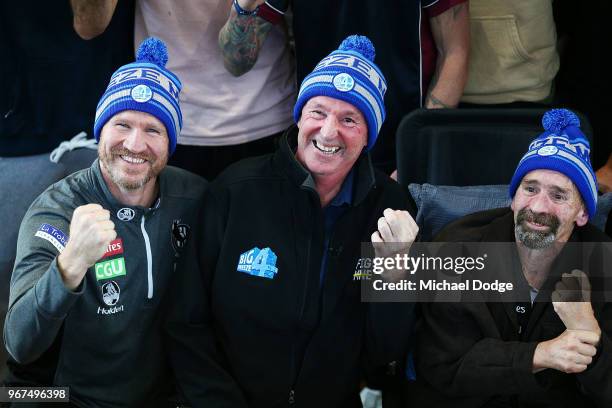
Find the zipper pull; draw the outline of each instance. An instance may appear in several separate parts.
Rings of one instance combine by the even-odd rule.
[[[293,389],[291,391],[290,389],[288,402],[291,406],[292,405],[295,403],[295,392]]]

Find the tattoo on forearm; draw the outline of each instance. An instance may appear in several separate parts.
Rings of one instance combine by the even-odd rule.
[[[230,72],[235,75],[240,75],[246,72],[252,68],[257,60],[259,51],[266,37],[272,26],[272,24],[261,18],[254,16],[243,16],[232,13],[231,17],[221,30],[219,36],[219,44],[222,51],[225,65]]]
[[[427,98],[426,105],[427,106],[428,106],[430,102],[432,107],[440,107],[448,109],[454,108],[452,106],[448,105],[441,101],[437,98],[431,93],[429,93]]]

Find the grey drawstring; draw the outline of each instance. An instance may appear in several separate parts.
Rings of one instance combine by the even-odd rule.
[[[97,149],[97,143],[95,139],[87,139],[87,133],[82,131],[71,139],[72,140],[62,142],[58,147],[51,152],[50,157],[50,162],[58,163],[65,152],[71,151],[77,148],[85,148],[95,150]]]

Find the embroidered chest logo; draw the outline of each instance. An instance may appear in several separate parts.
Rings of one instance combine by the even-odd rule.
[[[124,207],[117,211],[117,218],[122,221],[128,221],[132,220],[135,216],[135,211],[131,208]]]
[[[181,222],[181,219],[172,221],[171,232],[171,238],[172,246],[177,257],[186,244],[189,237],[190,231],[190,226]]]
[[[260,250],[260,249],[256,247],[241,254],[239,260],[237,267],[237,271],[264,278],[273,279],[278,272],[278,268],[276,267],[277,255],[268,247]]]
[[[40,226],[38,230],[34,235],[45,240],[49,242],[61,253],[64,249],[68,241],[68,236],[60,230],[49,224],[44,223]]]
[[[94,265],[94,268],[97,281],[104,280],[126,275],[126,270],[124,258],[120,256],[120,258],[111,259],[106,261],[99,262]]]
[[[121,238],[118,238],[110,242],[102,258],[105,258],[124,253],[123,252],[123,243]]]
[[[355,270],[353,276],[353,280],[371,280],[373,271],[373,263],[371,258],[359,258],[356,264]]]
[[[119,301],[120,293],[120,289],[117,283],[113,281],[109,281],[104,284],[101,288],[104,303],[109,306],[113,306]]]

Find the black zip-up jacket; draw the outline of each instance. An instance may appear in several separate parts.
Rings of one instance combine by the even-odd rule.
[[[312,177],[294,157],[295,131],[294,127],[281,139],[279,150],[274,154],[246,160],[229,168],[212,184],[207,194],[199,230],[195,232],[191,250],[198,255],[185,257],[182,274],[186,279],[175,292],[171,302],[176,306],[167,326],[171,341],[170,349],[179,385],[193,407],[309,407],[360,407],[359,382],[365,372],[375,375],[386,373],[401,375],[412,324],[413,304],[368,304],[360,302],[360,282],[353,279],[363,242],[369,241],[385,208],[409,209],[414,217],[414,204],[405,189],[372,167],[368,156],[364,155],[355,163],[353,204],[336,222],[329,244],[327,270],[321,285],[320,270],[324,247],[324,228],[323,213]],[[277,257],[275,264],[277,272],[272,279],[236,271],[242,255],[254,248],[270,248]]]
[[[565,326],[556,313],[550,300],[550,293],[563,272],[569,272],[577,266],[575,257],[567,255],[570,249],[564,249],[555,261],[550,274],[535,302],[526,329],[520,333],[514,303],[439,303],[423,305],[423,319],[418,330],[416,355],[417,365],[417,384],[408,384],[405,396],[413,407],[494,408],[579,408],[612,407],[612,304],[592,301],[594,311],[602,332],[597,354],[584,373],[568,374],[552,369],[546,369],[536,374],[532,373],[534,351],[538,343],[555,338],[565,331]],[[440,242],[515,242],[513,212],[508,208],[480,212],[463,218],[444,229],[435,239]],[[601,295],[601,269],[609,282],[609,264],[598,254],[585,259],[592,259],[586,265],[585,273],[591,273],[591,287]],[[590,224],[575,228],[569,242],[578,243],[609,242],[610,238]]]
[[[200,204],[206,185],[204,179],[180,169],[167,166],[159,175],[159,198],[152,208],[132,207],[119,203],[106,187],[97,159],[90,168],[75,173],[52,185],[36,199],[28,210],[20,227],[15,265],[11,281],[9,306],[4,329],[4,337],[8,352],[18,364],[10,364],[14,382],[41,382],[41,360],[46,360],[53,386],[70,386],[71,401],[79,406],[96,407],[150,406],[163,402],[163,393],[172,389],[167,360],[163,352],[159,309],[162,297],[171,280],[175,278],[174,269]],[[104,257],[88,270],[81,285],[73,292],[64,287],[57,266],[57,257],[67,242],[70,222],[75,207],[94,202],[109,210],[117,235]],[[49,367],[48,361],[56,361],[56,367]],[[52,356],[44,353],[60,353]]]

